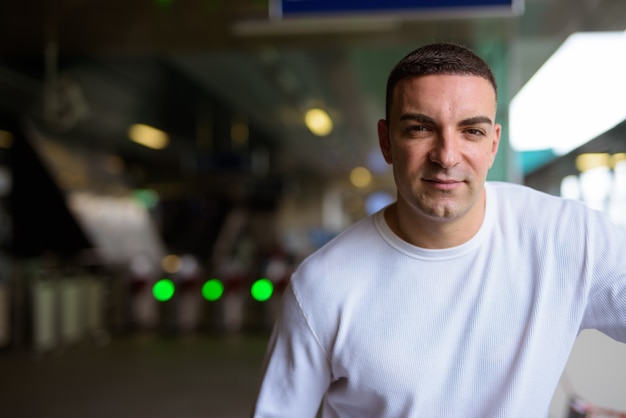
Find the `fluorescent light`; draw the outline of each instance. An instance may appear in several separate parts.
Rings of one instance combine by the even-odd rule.
[[[611,165],[610,163],[611,168],[615,170],[618,166],[620,164],[626,163],[626,153],[621,152],[619,153],[613,154],[611,157]]]
[[[169,142],[168,136],[165,132],[150,126],[142,124],[133,124],[129,129],[128,134],[130,139],[135,142],[146,147],[159,150],[166,148]]]
[[[580,172],[586,172],[598,168],[609,168],[611,160],[611,155],[607,153],[584,153],[586,154],[581,154],[576,157],[575,164],[577,168]]]
[[[517,94],[510,103],[510,146],[517,151],[526,151],[546,149],[553,149],[557,155],[563,155],[604,133],[626,119],[626,32],[598,32],[594,33],[576,33],[570,36]]]

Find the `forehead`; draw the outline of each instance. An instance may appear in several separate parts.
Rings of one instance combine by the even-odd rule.
[[[496,93],[494,88],[488,80],[482,77],[471,75],[449,75],[438,74],[404,78],[394,86],[392,105],[392,111],[415,106],[423,107],[446,106],[452,106],[462,108],[475,108],[484,111],[491,110],[495,112],[496,104]]]

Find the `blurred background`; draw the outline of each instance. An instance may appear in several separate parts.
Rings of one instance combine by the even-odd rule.
[[[284,285],[298,262],[350,224],[389,203],[395,194],[391,173],[378,152],[376,121],[384,116],[385,82],[391,66],[412,49],[433,41],[457,41],[473,48],[492,66],[499,84],[498,120],[503,126],[503,140],[490,179],[523,183],[555,195],[581,200],[626,226],[626,0],[327,1],[261,0],[25,0],[0,3],[0,371],[0,417],[242,417],[250,411],[265,346]],[[581,334],[554,399],[550,417],[599,416],[626,411],[626,352],[621,345],[592,331]]]

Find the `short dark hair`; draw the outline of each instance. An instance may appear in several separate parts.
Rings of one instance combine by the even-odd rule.
[[[497,98],[497,84],[494,76],[488,64],[470,49],[459,44],[447,42],[426,45],[411,52],[396,64],[388,76],[386,91],[386,117],[388,121],[395,87],[400,81],[406,78],[437,74],[454,75],[471,75],[481,77],[489,81],[492,85]]]

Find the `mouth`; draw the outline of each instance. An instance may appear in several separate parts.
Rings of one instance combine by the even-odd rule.
[[[460,186],[464,183],[463,181],[451,179],[431,178],[425,178],[424,180],[429,186],[434,188],[438,190],[452,190]]]

